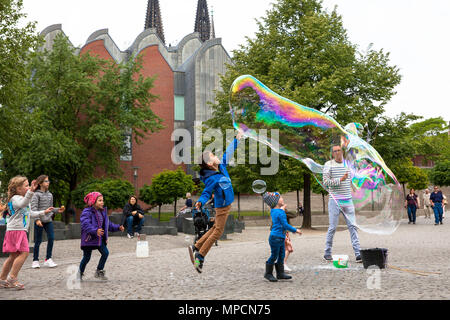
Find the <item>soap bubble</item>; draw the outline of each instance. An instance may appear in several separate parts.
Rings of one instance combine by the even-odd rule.
[[[231,183],[231,182],[230,178],[229,178],[225,176],[224,176],[219,179],[219,186],[224,190],[228,189],[232,186]]]
[[[260,194],[264,193],[266,190],[267,186],[265,181],[261,180],[255,180],[252,184],[252,188],[255,193]]]
[[[279,95],[274,92],[254,77],[247,75],[236,79],[231,87],[230,106],[234,127],[243,131],[243,135],[271,147],[275,151],[298,160],[305,164],[319,184],[329,192],[331,199],[337,203],[340,208],[354,205],[356,214],[354,216],[346,215],[348,219],[365,232],[380,234],[392,234],[398,226],[403,215],[403,194],[402,189],[395,176],[375,149],[359,136],[365,128],[360,123],[351,123],[343,127],[331,117],[317,110],[303,106]],[[343,186],[346,185],[347,194],[340,189],[337,183],[323,177],[328,178],[328,168],[330,163],[343,166],[348,173],[349,179],[344,181]],[[259,129],[279,129],[279,141],[275,142],[262,135],[258,135]],[[329,162],[332,158],[332,149],[334,145],[340,146],[343,152],[342,165],[335,162]]]

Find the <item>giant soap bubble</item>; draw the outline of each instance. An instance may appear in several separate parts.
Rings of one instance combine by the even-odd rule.
[[[369,233],[382,234],[390,234],[394,232],[399,224],[403,214],[403,195],[402,190],[395,176],[375,149],[359,136],[363,128],[359,123],[352,123],[343,127],[331,117],[317,110],[303,106],[278,95],[254,77],[246,75],[236,79],[232,85],[230,99],[230,106],[234,128],[242,130],[245,136],[263,143],[279,153],[296,159],[302,162],[309,168],[320,185],[327,190],[339,206],[344,206],[353,203],[356,212],[355,218],[350,220],[362,230]],[[325,163],[331,159],[331,146],[338,144],[344,152],[344,165],[348,170],[351,181],[351,200],[340,199],[332,187],[327,187],[323,181],[323,171]],[[266,134],[258,134],[260,129],[279,129],[279,141],[274,141],[268,138]]]

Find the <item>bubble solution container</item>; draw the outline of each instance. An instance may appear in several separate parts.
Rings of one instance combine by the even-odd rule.
[[[361,252],[361,256],[363,263],[364,268],[366,269],[370,266],[374,266],[373,265],[377,266],[381,269],[382,269],[386,268],[387,262],[388,249],[384,248],[372,248],[368,249],[364,249],[359,252]]]
[[[334,267],[339,268],[347,268],[348,266],[348,255],[332,255],[333,261],[333,263]]]

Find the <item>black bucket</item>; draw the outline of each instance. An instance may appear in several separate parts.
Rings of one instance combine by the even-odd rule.
[[[364,249],[360,251],[364,268],[366,269],[370,266],[376,265],[377,266],[381,269],[387,268],[386,267],[387,263],[387,259],[388,249],[382,248],[372,248],[370,249]]]

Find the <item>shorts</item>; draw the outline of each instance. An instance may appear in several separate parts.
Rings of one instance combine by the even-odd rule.
[[[3,243],[3,247],[2,249],[3,253],[27,252],[29,252],[29,245],[26,231],[20,230],[12,230],[10,231],[6,231]]]

